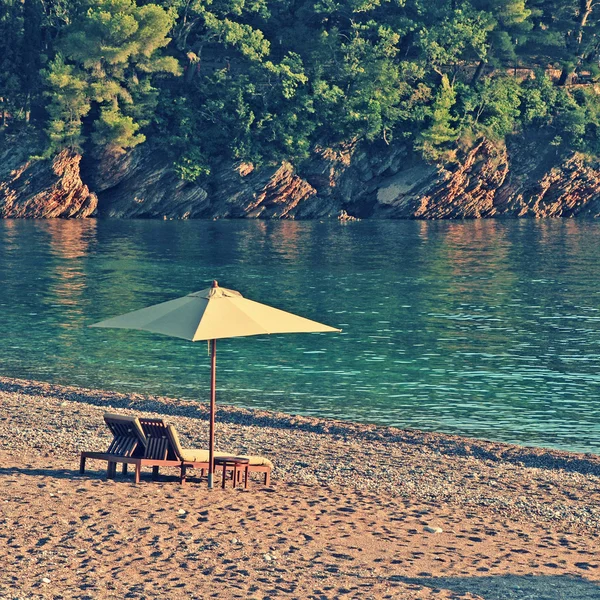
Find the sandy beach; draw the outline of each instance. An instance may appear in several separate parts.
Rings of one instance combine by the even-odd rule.
[[[119,475],[116,480],[105,480],[106,463],[90,461],[87,474],[78,474],[78,453],[82,450],[104,450],[111,438],[101,419],[106,409],[127,414],[161,416],[176,425],[187,447],[204,447],[207,436],[207,407],[194,402],[89,390],[0,377],[0,599],[116,598],[371,599],[596,600],[600,598],[600,457],[502,444],[439,434],[410,431],[221,406],[218,413],[217,449],[269,456],[276,464],[270,487],[263,487],[257,475],[248,489],[207,489],[205,480],[194,480],[180,487],[173,470],[154,483],[146,472],[138,486]]]

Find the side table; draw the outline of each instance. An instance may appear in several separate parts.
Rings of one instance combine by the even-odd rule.
[[[226,474],[228,469],[232,471],[232,478],[233,484],[231,485],[235,488],[238,481],[238,472],[241,474],[243,468],[244,478],[244,488],[248,488],[248,473],[249,459],[247,458],[232,456],[214,457],[215,471],[217,467],[223,467],[222,488],[225,488],[226,484]]]

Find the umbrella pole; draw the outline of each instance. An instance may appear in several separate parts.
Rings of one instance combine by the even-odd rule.
[[[215,423],[216,401],[216,338],[211,341],[211,388],[210,409],[209,432],[209,459],[208,482],[209,489],[213,489],[214,461],[214,433]]]

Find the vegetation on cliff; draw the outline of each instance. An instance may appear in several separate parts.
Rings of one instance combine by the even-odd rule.
[[[452,160],[456,147],[484,135],[492,140],[543,129],[558,153],[568,148],[600,155],[600,98],[594,82],[600,77],[600,5],[589,0],[269,0],[55,0],[0,0],[0,116],[2,127],[12,131],[27,127],[44,132],[44,152],[51,155],[66,147],[95,155],[130,148],[151,138],[171,154],[181,177],[190,181],[209,174],[215,162],[225,158],[260,164],[303,160],[315,146],[345,145],[364,140],[389,144],[398,140],[431,160]]]

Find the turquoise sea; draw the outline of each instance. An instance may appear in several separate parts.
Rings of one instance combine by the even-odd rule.
[[[218,399],[219,403],[454,433],[517,443],[600,453],[600,222],[574,220],[441,222],[400,221],[322,222],[197,221],[5,221],[0,221],[0,375],[107,389],[207,400],[210,369],[206,343],[192,343],[142,332],[86,328],[93,322],[207,287],[213,279],[251,298],[344,329],[342,334],[281,335],[223,340],[218,343]]]

